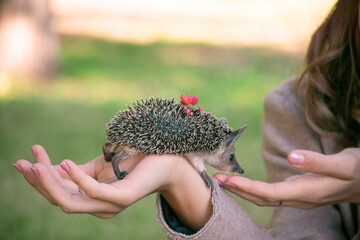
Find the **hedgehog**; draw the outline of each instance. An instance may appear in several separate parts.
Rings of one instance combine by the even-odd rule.
[[[174,98],[165,99],[152,97],[138,100],[124,110],[119,111],[107,124],[106,137],[108,142],[103,147],[104,161],[111,162],[116,176],[119,180],[123,179],[129,172],[120,170],[118,165],[121,160],[135,155],[139,153],[146,155],[155,155],[170,154],[181,155],[187,159],[194,167],[208,186],[212,189],[213,184],[206,171],[204,164],[205,163],[221,171],[242,174],[244,171],[238,163],[235,157],[235,150],[234,145],[236,141],[247,126],[246,124],[237,130],[232,131],[227,122],[226,118],[219,119],[211,113],[203,111],[203,108],[195,109],[189,105],[194,105],[198,102],[197,97],[189,96],[190,104],[183,94],[181,103],[176,102]]]

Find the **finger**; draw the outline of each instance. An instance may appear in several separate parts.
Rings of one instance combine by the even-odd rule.
[[[233,176],[228,178],[224,185],[231,186],[229,187],[234,187],[240,191],[256,196],[268,202],[275,202],[277,203],[282,200],[285,200],[283,194],[281,187],[278,191],[279,185],[278,183],[270,183],[259,181],[249,179],[244,177],[237,176]]]
[[[244,192],[232,186],[228,185],[224,185],[223,187],[229,191],[237,195],[242,198],[251,202],[259,206],[280,207],[293,207],[303,209],[309,209],[318,207],[331,204],[336,203],[336,201],[330,202],[311,202],[307,201],[291,200],[285,200],[287,201],[281,200],[276,201],[274,200],[268,200],[262,197],[257,196],[250,193]]]
[[[304,183],[305,180],[301,181],[287,182],[269,183],[260,181],[252,180],[244,177],[238,176],[232,176],[223,181],[223,186],[230,190],[237,191],[237,193],[247,194],[252,196],[256,199],[261,199],[257,202],[263,202],[272,203],[271,206],[273,206],[273,203],[278,203],[285,200],[290,201],[299,200],[303,198],[304,196],[304,191],[308,191],[310,190],[303,187],[308,185]]]
[[[33,155],[34,155],[35,161],[37,163],[42,163],[46,165],[51,165],[50,159],[45,149],[40,145],[35,145],[31,147]]]
[[[33,164],[26,160],[22,159],[19,160],[15,163],[22,169],[23,173],[23,175],[28,182],[33,186],[34,186],[39,183],[38,182],[37,178],[34,172],[35,171],[30,169],[33,167]]]
[[[48,167],[43,164],[36,164],[33,166],[29,161],[23,160],[19,160],[15,163],[22,168],[23,174],[26,180],[42,195],[51,203],[54,205],[60,205],[64,212],[71,213],[79,212],[80,213],[89,213],[102,218],[109,218],[113,216],[117,213],[122,210],[119,207],[109,203],[100,202],[95,200],[88,199],[88,197],[79,193],[80,192],[73,191],[72,190],[73,194],[69,194],[66,189],[61,186],[54,177]],[[35,168],[37,172],[38,178],[30,168]],[[71,200],[69,201],[65,199],[69,199],[69,195]]]
[[[115,205],[110,203],[89,198],[89,197],[78,192],[68,192],[62,187],[57,183],[55,179],[51,177],[51,173],[46,170],[46,166],[42,164],[37,164],[36,167],[39,172],[41,185],[46,192],[45,196],[50,196],[46,199],[53,199],[56,205],[60,206],[63,211],[67,213],[112,213],[121,211],[122,209]]]
[[[295,202],[297,201],[306,203],[313,207],[320,206],[337,202],[343,202],[347,200],[349,196],[347,189],[349,189],[349,181],[348,181],[327,176],[312,174],[306,174],[297,176],[282,182],[274,183],[265,183],[257,181],[253,181],[248,179],[237,183],[236,186],[240,191],[243,186],[244,191],[255,196],[270,202],[273,201],[286,201]],[[231,178],[229,181],[232,182]]]
[[[64,160],[60,165],[69,175],[72,180],[76,183],[85,194],[91,198],[105,201],[110,202],[125,208],[131,204],[135,201],[130,200],[133,195],[126,189],[129,189],[129,186],[126,186],[127,180],[125,179],[120,181],[121,186],[116,187],[110,184],[100,183],[93,178],[88,175],[78,166],[70,160]]]
[[[271,184],[255,181],[245,178],[239,177],[235,179],[230,179],[232,178],[222,173],[218,173],[213,176],[221,183],[224,188],[233,193],[249,201],[250,201],[259,206],[270,206],[275,207],[279,206],[280,200],[273,196],[272,194],[264,192],[264,190],[260,190],[259,192],[252,192],[253,188],[261,187],[263,189],[267,189],[265,186],[269,187]],[[269,197],[270,194],[273,197]],[[266,190],[267,192],[270,190]]]
[[[48,167],[48,171],[50,171],[52,176],[58,184],[59,184],[64,187],[71,189],[77,189],[76,185],[70,181],[64,181],[65,178],[69,179],[68,175],[59,167],[55,166],[55,167],[51,165],[51,161],[45,149],[40,145],[35,145],[31,147],[31,149],[35,159],[35,163],[40,163],[45,165]]]
[[[251,202],[259,206],[280,207],[294,207],[303,209],[307,209],[314,208],[319,206],[326,205],[325,203],[316,203],[303,201],[293,200],[279,200],[268,198],[266,198],[261,192],[261,194],[249,192],[242,191],[239,187],[232,183],[229,184],[223,184],[222,186],[229,191],[237,195],[242,198]]]
[[[53,177],[60,186],[66,189],[71,190],[77,192],[79,191],[79,189],[78,185],[73,182],[70,178],[68,174],[58,165],[54,166],[48,166],[49,170]]]
[[[221,173],[217,173],[213,175],[214,178],[218,180],[218,182],[222,183],[228,181],[226,180],[230,177],[228,175]]]
[[[299,150],[295,150],[288,155],[288,162],[293,166],[297,168],[308,172],[320,174],[330,176],[341,179],[351,179],[358,174],[355,172],[358,171],[360,167],[360,161],[350,154],[346,152],[341,152],[337,154],[331,155],[325,155],[315,152],[311,151]]]
[[[40,145],[35,145],[31,147],[32,152],[34,156],[35,160],[36,163],[40,163],[44,164],[48,166],[52,166],[51,163],[51,161],[45,149]],[[49,168],[53,176],[58,182],[68,183],[70,182],[60,181],[63,179],[70,179],[67,173],[63,171],[59,165]]]
[[[253,186],[256,182],[246,178],[229,179],[232,178],[222,173],[218,173],[213,176],[221,183],[221,184],[224,188],[233,193],[245,199],[254,203],[259,206],[278,206],[280,201],[273,199],[266,198],[264,197],[264,193],[259,194],[255,194],[250,191]]]
[[[42,187],[39,181],[38,175],[39,176],[40,175],[38,169],[34,167],[31,163],[25,160],[18,160],[16,164],[22,168],[24,173],[23,172],[24,177],[28,182],[30,184],[34,187],[36,191],[37,191],[47,199],[48,199],[48,201],[55,205],[55,203],[53,200],[46,192]]]
[[[270,200],[254,195],[253,194],[242,191],[230,185],[223,185],[223,189],[224,188],[233,193],[246,200],[250,201],[255,204],[259,206],[268,206],[275,207],[279,206],[280,201]]]
[[[70,178],[68,174],[59,166],[61,165],[57,165],[53,166],[57,173],[58,173],[59,177],[63,179],[67,179],[70,180]]]

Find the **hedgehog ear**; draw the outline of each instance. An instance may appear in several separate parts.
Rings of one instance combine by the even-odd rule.
[[[225,117],[221,117],[220,120],[222,122],[227,125],[228,125],[228,121]]]
[[[237,130],[233,131],[226,135],[226,136],[223,142],[223,145],[227,148],[234,145],[236,141],[239,137],[244,131],[247,127],[247,125],[244,125],[244,126]]]

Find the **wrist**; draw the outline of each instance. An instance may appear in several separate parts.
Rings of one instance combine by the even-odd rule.
[[[170,161],[173,161],[169,173],[169,181],[160,192],[163,197],[182,223],[188,227],[196,231],[200,229],[205,225],[212,215],[211,192],[199,174],[195,169],[186,159],[177,156]]]

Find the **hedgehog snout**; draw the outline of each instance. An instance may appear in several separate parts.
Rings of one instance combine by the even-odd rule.
[[[232,172],[236,172],[240,174],[243,174],[244,172],[244,171],[236,161],[235,161],[232,167]]]

